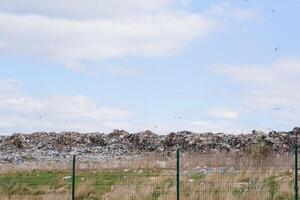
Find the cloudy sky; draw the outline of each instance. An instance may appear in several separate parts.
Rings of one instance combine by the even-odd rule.
[[[9,134],[17,132],[55,131],[108,132],[117,128],[134,132],[148,129],[161,134],[172,131],[187,130],[202,132],[210,131],[243,133],[253,129],[264,130],[288,130],[300,125],[300,42],[299,38],[300,0],[247,0],[228,1],[212,0],[207,1],[185,0],[58,0],[0,0],[0,134]]]

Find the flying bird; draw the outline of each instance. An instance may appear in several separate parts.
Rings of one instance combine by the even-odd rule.
[[[180,116],[174,116],[175,119],[182,119],[182,117]]]
[[[279,49],[278,45],[275,49],[275,51],[278,51]]]

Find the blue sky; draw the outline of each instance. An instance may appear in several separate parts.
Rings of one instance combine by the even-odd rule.
[[[0,1],[0,134],[10,134],[16,132],[54,131],[108,132],[114,129],[123,129],[133,132],[149,129],[162,135],[171,131],[187,130],[202,132],[208,131],[233,133],[244,133],[253,129],[264,130],[289,130],[298,125],[300,110],[299,80],[300,71],[299,38],[300,2],[296,0],[280,1],[204,1],[182,0],[155,0],[151,1],[137,0],[86,1],[76,0],[47,1],[30,0],[25,3],[14,0]]]

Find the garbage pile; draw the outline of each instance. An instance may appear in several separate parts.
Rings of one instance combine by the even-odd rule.
[[[50,132],[41,132],[29,134],[23,134],[19,133],[8,136],[0,136],[0,163],[17,163],[33,160],[53,159],[60,160],[65,160],[69,158],[74,154],[87,159],[105,159],[131,155],[140,155],[145,153],[164,154],[171,154],[179,147],[185,152],[194,152],[202,154],[225,152],[240,154],[257,154],[276,153],[281,154],[291,152],[294,144],[300,143],[300,128],[296,127],[292,131],[286,132],[282,132],[272,131],[268,133],[260,132],[255,130],[247,134],[237,134],[239,135],[220,133],[195,133],[187,131],[176,132],[172,132],[167,135],[159,135],[154,133],[149,130],[137,133],[129,133],[123,130],[114,130],[111,134],[98,133],[100,132],[92,133],[64,132],[60,133]]]

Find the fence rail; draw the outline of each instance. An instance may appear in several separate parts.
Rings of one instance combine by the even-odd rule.
[[[42,163],[26,164],[22,166],[0,165],[1,172],[0,179],[0,199],[7,200],[32,200],[38,199],[49,200],[60,199],[73,200],[77,199],[128,200],[209,200],[236,200],[240,199],[251,200],[298,200],[298,146],[296,146],[293,153],[282,155],[254,156],[247,156],[223,154],[201,155],[182,152],[178,149],[174,157],[165,157],[147,157],[135,156],[126,158],[97,161],[83,159],[75,156],[65,163],[50,162],[46,165]]]

